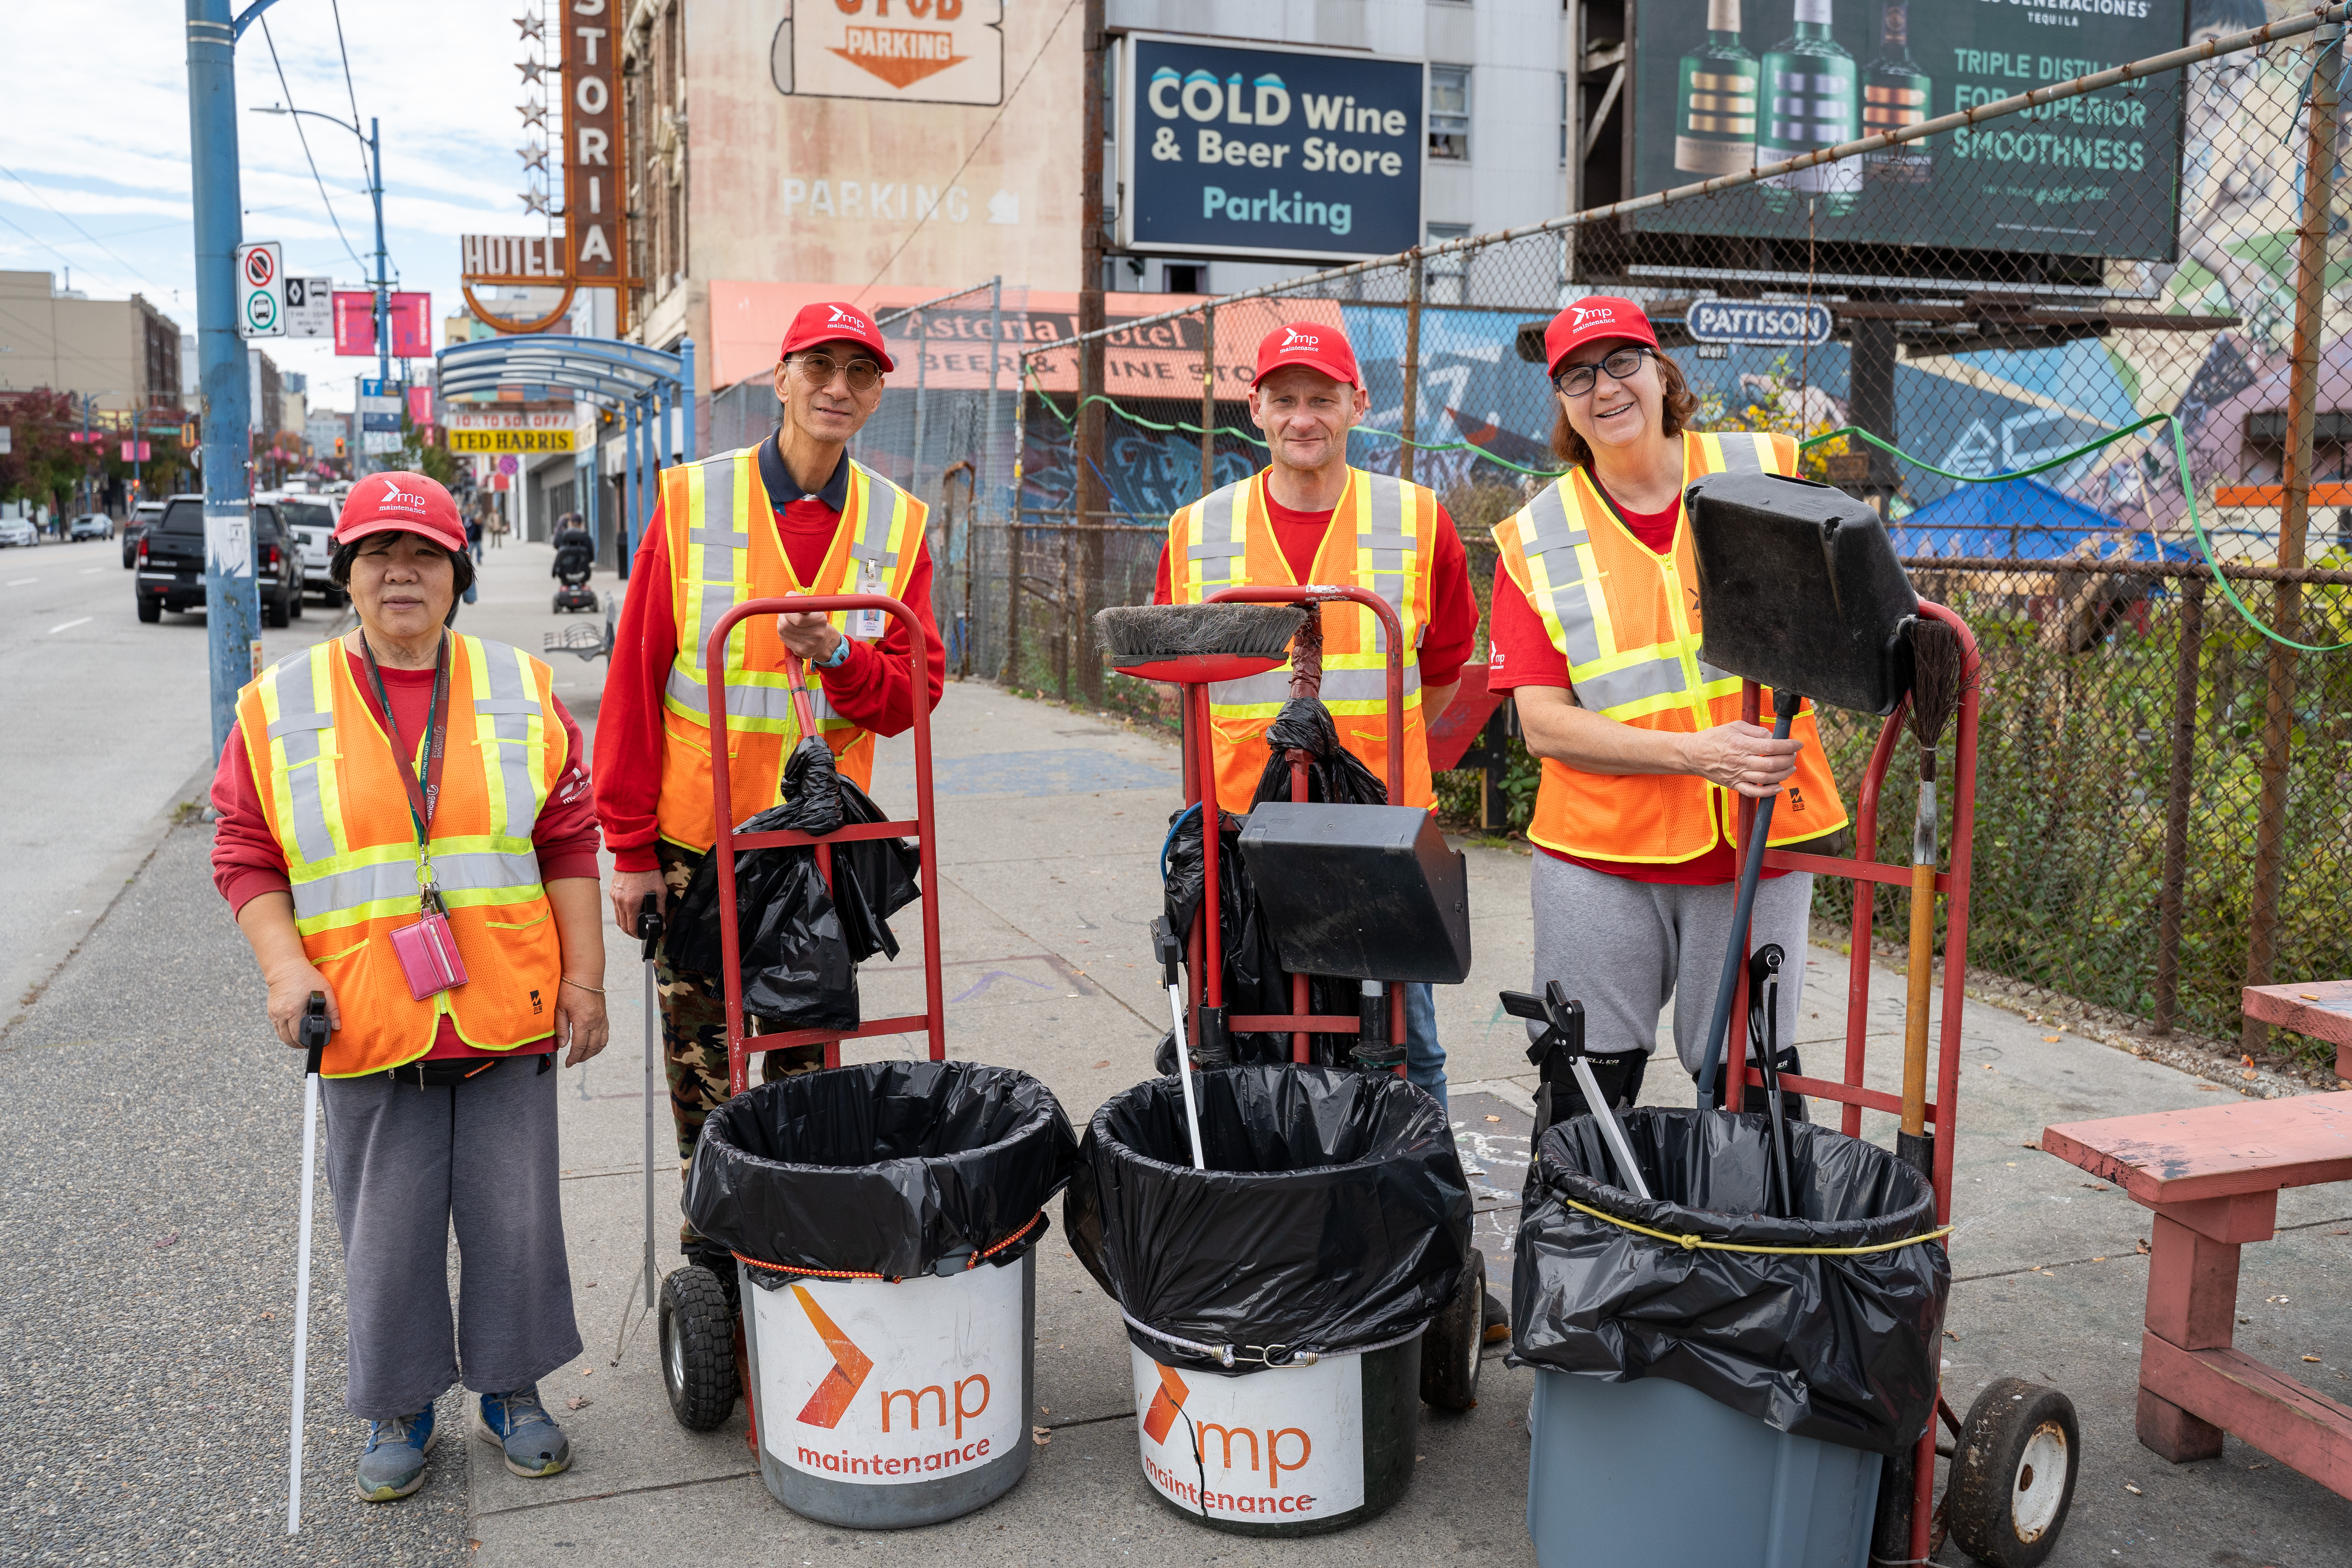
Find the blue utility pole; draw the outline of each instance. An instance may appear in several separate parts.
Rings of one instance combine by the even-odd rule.
[[[246,349],[238,331],[236,252],[241,241],[241,195],[234,70],[236,33],[228,0],[185,0],[197,307],[206,555],[205,578],[213,753],[220,752],[235,725],[237,692],[255,676],[259,660],[260,608],[250,512],[248,374]]]

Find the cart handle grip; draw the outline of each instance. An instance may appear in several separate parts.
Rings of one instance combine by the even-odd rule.
[[[1370,608],[1378,616],[1386,634],[1387,649],[1385,720],[1387,745],[1387,786],[1391,805],[1402,805],[1403,789],[1402,647],[1401,621],[1394,608],[1377,593],[1349,585],[1311,584],[1301,586],[1236,586],[1208,595],[1206,603],[1305,604],[1346,601]]]

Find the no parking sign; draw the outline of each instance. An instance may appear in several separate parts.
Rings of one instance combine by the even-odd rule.
[[[278,241],[241,245],[236,253],[239,337],[246,339],[283,337],[287,335],[281,246]]]

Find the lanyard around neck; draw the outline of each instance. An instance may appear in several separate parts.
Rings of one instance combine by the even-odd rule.
[[[405,745],[373,649],[362,630],[360,635],[366,668],[391,741],[393,752],[408,801],[417,839],[420,859],[419,881],[427,904],[437,900],[430,863],[430,829],[438,797],[446,736],[450,676],[450,641],[445,630],[437,649],[433,700],[424,738],[426,773],[421,782]]]

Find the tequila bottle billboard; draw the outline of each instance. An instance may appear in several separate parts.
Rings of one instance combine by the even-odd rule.
[[[1681,58],[1675,110],[1675,166],[1679,170],[1710,176],[1745,172],[1755,166],[1759,67],[1756,57],[1739,43],[1741,0],[1706,0],[1707,37],[1700,49]]]
[[[1853,58],[1832,37],[1832,0],[1795,0],[1793,34],[1763,57],[1757,163],[1770,164],[1858,138],[1860,132],[1858,72]],[[1777,213],[1801,208],[1806,202],[1819,197],[1821,216],[1838,216],[1852,212],[1862,184],[1860,159],[1847,158],[1791,172],[1763,181],[1768,205]]]
[[[1865,135],[1921,123],[1928,117],[1931,82],[1909,56],[1908,0],[1887,0],[1881,9],[1881,52],[1864,69],[1860,130]],[[1871,184],[1923,185],[1933,180],[1932,138],[1895,144],[1864,155],[1864,182]]]

